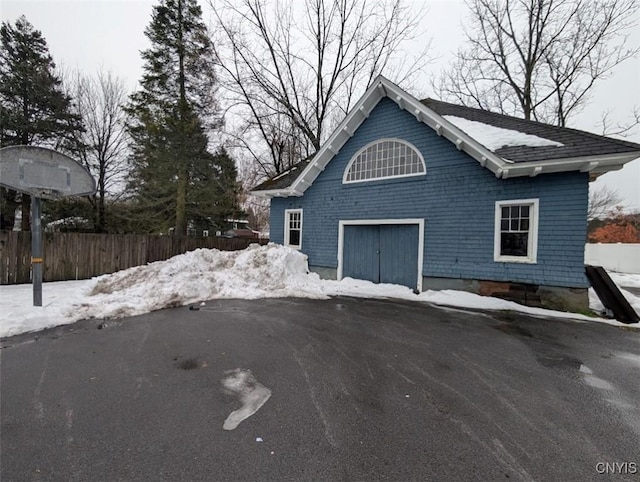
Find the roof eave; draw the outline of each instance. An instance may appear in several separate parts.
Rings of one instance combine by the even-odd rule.
[[[286,189],[259,190],[254,190],[249,192],[249,194],[259,197],[265,198],[282,197],[298,196],[302,196],[303,192],[295,191],[292,189],[288,188]]]
[[[472,156],[483,166],[491,170],[497,177],[501,177],[504,170],[509,164],[503,159],[473,139],[453,124],[439,115],[412,96],[384,77],[378,76],[356,105],[348,114],[314,157],[314,159],[291,185],[292,190],[303,193],[313,182],[319,173],[323,171],[327,164],[338,152],[348,139],[352,137],[357,129],[369,116],[371,112],[383,97],[388,97],[396,103],[399,107],[415,116],[418,121],[424,123],[434,130],[440,136],[444,136],[458,148]]]
[[[320,172],[322,172],[331,159],[337,154],[342,147],[354,134],[358,128],[369,116],[371,112],[382,98],[388,95],[386,89],[389,81],[380,76],[374,80],[369,88],[354,107],[347,115],[334,131],[330,138],[325,142],[309,164],[292,184],[290,189],[303,193],[313,182]]]
[[[388,96],[402,108],[415,116],[417,120],[429,126],[436,134],[449,140],[457,149],[465,152],[478,161],[482,167],[486,167],[498,177],[502,176],[503,171],[511,164],[472,138],[452,123],[394,84],[384,78],[380,81],[386,81]]]
[[[534,177],[540,174],[567,172],[574,171],[587,172],[596,177],[605,173],[621,169],[625,164],[640,157],[640,151],[622,153],[594,156],[587,156],[572,158],[566,158],[551,160],[524,162],[512,164],[507,167],[502,177],[523,177],[525,176]]]
[[[262,191],[252,191],[251,194],[263,197],[278,197],[301,196],[359,127],[369,116],[371,112],[383,97],[389,97],[402,109],[415,116],[418,121],[427,125],[439,135],[447,139],[460,150],[465,152],[495,174],[496,177],[504,179],[512,177],[535,176],[542,173],[576,171],[589,172],[593,177],[609,171],[620,169],[624,164],[640,156],[640,151],[618,154],[515,163],[502,158],[469,136],[449,121],[384,77],[378,76],[361,98],[315,155],[313,159],[288,188]]]

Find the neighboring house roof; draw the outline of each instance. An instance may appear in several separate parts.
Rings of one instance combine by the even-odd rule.
[[[640,145],[571,129],[556,127],[540,123],[428,99],[421,102],[385,78],[379,75],[362,97],[312,159],[300,163],[290,170],[254,188],[251,193],[262,196],[301,196],[340,149],[368,117],[381,99],[386,97],[454,144],[456,148],[467,153],[499,178],[534,176],[543,173],[574,171],[589,172],[593,177],[609,171],[619,169],[626,163],[640,156]]]
[[[308,158],[299,162],[291,168],[260,184],[252,189],[252,191],[261,191],[265,192],[272,191],[278,191],[286,188],[290,186],[307,166],[312,159],[313,158]]]

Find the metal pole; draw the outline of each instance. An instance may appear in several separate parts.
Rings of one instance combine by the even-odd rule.
[[[32,234],[32,258],[31,256],[32,268],[33,298],[33,306],[42,306],[42,289],[43,267],[42,239],[41,226],[41,198],[33,196],[31,200]]]

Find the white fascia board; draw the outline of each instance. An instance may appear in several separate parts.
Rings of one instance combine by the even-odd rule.
[[[575,171],[594,173],[600,174],[611,171],[618,170],[625,164],[640,157],[640,152],[635,152],[596,156],[588,156],[573,158],[566,158],[554,160],[537,161],[517,163],[509,165],[506,169],[508,177],[535,176],[539,174]]]
[[[291,186],[291,190],[303,193],[340,149],[353,134],[373,109],[384,96],[388,97],[401,107],[411,113],[419,120],[463,150],[473,157],[499,177],[508,165],[504,160],[466,134],[444,118],[437,114],[405,91],[384,77],[378,76],[372,83],[370,87],[325,143],[315,156],[313,160]]]
[[[378,103],[385,95],[384,86],[381,81],[386,79],[378,77],[371,85],[367,91],[334,131],[331,136],[323,145],[306,168],[290,187],[291,191],[296,191],[302,194],[313,182],[330,161],[342,147],[352,136],[361,124],[368,118],[369,114]]]
[[[475,140],[458,128],[452,123],[432,110],[415,98],[397,86],[386,79],[382,78],[380,81],[385,83],[388,96],[397,103],[399,98],[403,100],[403,105],[406,110],[413,113],[416,118],[427,125],[439,135],[444,137],[460,150],[464,151],[499,177],[509,164],[503,159]]]
[[[588,157],[516,163],[503,159],[458,128],[452,123],[429,108],[418,100],[384,77],[378,76],[358,102],[316,154],[313,159],[293,183],[287,189],[267,191],[256,191],[251,194],[268,197],[279,196],[301,196],[335,155],[369,115],[382,98],[386,96],[435,131],[438,135],[446,138],[455,146],[477,160],[481,165],[494,173],[496,177],[505,179],[513,177],[532,176],[544,173],[572,171],[584,169],[589,172],[600,174],[612,170],[620,169],[623,164],[640,156],[640,152]],[[598,162],[597,166],[588,164],[592,162]]]
[[[286,197],[290,196],[295,195],[290,189],[276,189],[272,190],[268,190],[250,191],[249,194],[254,195],[258,197],[268,198],[277,197]]]

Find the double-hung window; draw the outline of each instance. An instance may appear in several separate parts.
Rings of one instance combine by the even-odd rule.
[[[494,260],[499,262],[537,263],[538,219],[538,199],[519,200],[497,201],[495,205],[495,227]]]
[[[291,210],[285,210],[285,221],[284,242],[285,246],[297,249],[301,249],[303,213],[302,209],[293,209]]]

